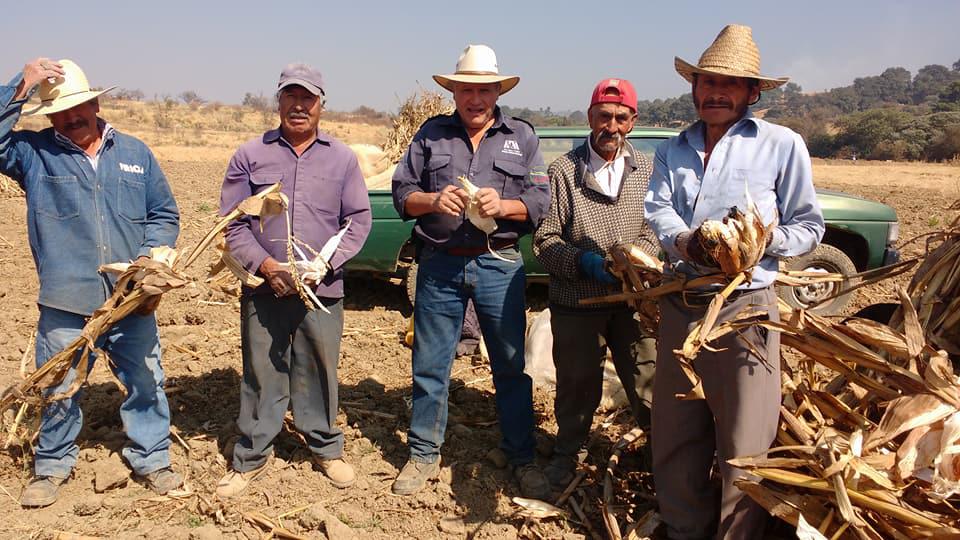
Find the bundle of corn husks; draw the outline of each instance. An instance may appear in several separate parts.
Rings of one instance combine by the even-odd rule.
[[[611,261],[610,270],[621,281],[624,294],[634,295],[627,302],[635,311],[643,329],[650,335],[655,335],[659,322],[659,309],[655,299],[648,296],[637,296],[637,294],[661,285],[663,275],[663,263],[657,259],[644,252],[637,246],[627,243],[618,243],[609,250],[609,257]]]
[[[82,352],[81,359],[92,353],[104,360],[107,354],[96,346],[96,341],[119,321],[142,307],[157,296],[174,289],[185,287],[192,281],[175,269],[178,255],[175,249],[164,246],[151,249],[150,260],[133,263],[115,263],[100,268],[102,272],[119,274],[112,294],[103,305],[94,312],[76,339],[23,381],[6,390],[0,400],[0,410],[4,410],[16,401],[38,404],[43,400],[42,391],[59,385],[75,362],[78,351]],[[76,393],[88,377],[90,365],[87,361],[76,362],[77,376],[69,388],[61,393],[44,398],[50,400],[64,399]]]
[[[371,145],[351,145],[351,148],[358,157],[368,189],[388,189],[397,165],[422,124],[431,117],[441,114],[448,114],[454,110],[454,106],[440,94],[427,91],[415,92],[403,102],[398,113],[393,119],[393,123],[382,149]]]
[[[748,212],[744,213],[736,207],[730,209],[728,215],[720,221],[706,220],[699,226],[695,237],[706,254],[725,275],[732,278],[742,273],[749,273],[762,257],[766,247],[767,239],[772,230],[772,226],[765,226],[755,204],[750,200]]]
[[[918,312],[918,323],[925,331],[925,338],[935,346],[948,352],[955,362],[960,362],[960,216],[947,229],[931,237],[928,243],[928,255],[918,269],[907,289],[907,293]],[[907,323],[905,312],[901,309],[896,312],[891,322],[891,326],[900,329]],[[960,200],[952,205],[951,210],[960,210]],[[932,248],[935,241],[940,241],[939,246]]]

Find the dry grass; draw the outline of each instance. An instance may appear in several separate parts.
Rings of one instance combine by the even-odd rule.
[[[938,190],[950,199],[960,198],[960,162],[935,163],[913,162],[858,161],[813,159],[814,180],[819,184],[828,183],[832,186],[887,186],[902,185],[906,183],[927,189]]]

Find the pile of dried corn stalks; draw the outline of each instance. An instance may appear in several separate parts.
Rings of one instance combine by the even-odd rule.
[[[737,458],[730,463],[752,472],[764,482],[744,481],[740,487],[771,512],[813,538],[960,538],[960,512],[956,507],[960,490],[960,383],[949,355],[960,353],[960,229],[956,220],[950,229],[935,236],[942,243],[928,253],[906,291],[896,288],[900,306],[890,326],[864,319],[831,320],[781,305],[781,323],[770,322],[764,314],[747,311],[735,320],[718,325],[701,337],[704,345],[725,334],[758,324],[781,333],[782,344],[804,355],[795,369],[783,363],[783,400],[777,446],[764,455]],[[684,351],[680,355],[695,356],[695,351]]]

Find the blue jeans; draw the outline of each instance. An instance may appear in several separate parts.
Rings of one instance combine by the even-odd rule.
[[[135,473],[141,475],[169,466],[170,416],[167,400],[162,388],[163,372],[160,363],[161,350],[155,317],[131,315],[121,321],[96,342],[96,346],[106,352],[112,362],[113,371],[126,389],[127,396],[119,410],[124,429],[131,443],[123,449],[123,455]],[[82,413],[78,403],[79,393],[70,398],[53,402],[44,410],[35,458],[35,471],[36,475],[68,477],[77,459],[78,449],[75,440],[82,426]],[[36,364],[38,368],[79,336],[87,317],[41,305],[36,342]],[[82,359],[76,357],[74,364],[61,384],[47,391],[47,396],[65,391],[76,378],[76,367]],[[92,367],[95,358],[92,354],[86,359]]]
[[[501,445],[511,464],[517,465],[533,461],[535,444],[533,433],[532,380],[524,373],[525,303],[525,275],[520,254],[515,248],[501,251],[501,255],[516,262],[501,261],[488,254],[469,257],[450,255],[428,247],[422,252],[417,277],[417,289],[414,313],[414,337],[412,363],[413,379],[413,399],[411,423],[408,438],[412,461],[432,464],[438,459],[447,421],[447,404],[450,374],[468,299],[473,300],[490,359],[502,438]]]

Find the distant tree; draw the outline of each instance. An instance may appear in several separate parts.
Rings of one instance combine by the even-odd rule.
[[[259,111],[267,111],[271,110],[271,101],[268,97],[264,96],[262,92],[256,95],[249,92],[246,92],[242,102],[243,106],[252,108]]]
[[[182,92],[179,96],[179,99],[184,103],[188,105],[199,105],[204,104],[206,100],[201,97],[197,92],[190,90]]]
[[[143,92],[139,89],[135,89],[117,88],[113,93],[114,97],[118,99],[124,100],[137,101],[142,101],[145,97]]]
[[[905,104],[911,102],[911,76],[909,71],[901,67],[893,67],[885,70],[881,75],[877,76],[858,78],[854,80],[854,88],[860,96],[859,110],[864,110],[879,106],[885,103],[891,104],[896,103]]]
[[[894,140],[899,138],[899,133],[908,128],[915,119],[910,114],[894,108],[884,108],[865,111],[841,117],[836,124],[838,130],[837,141],[839,146],[852,148],[858,155],[874,158],[873,154],[881,142]]]
[[[580,126],[588,124],[588,120],[585,112],[577,110],[570,113],[567,117],[569,121],[570,125]]]
[[[953,71],[958,72],[960,72],[960,60],[959,60],[952,64]]]
[[[951,160],[960,158],[960,123],[948,126],[936,136],[927,149],[926,156],[929,159],[938,161],[943,160]]]
[[[951,83],[941,90],[941,91],[938,95],[938,102],[934,110],[943,111],[960,111],[960,80],[956,80]]]
[[[959,78],[960,74],[953,72],[946,67],[941,65],[934,64],[925,66],[919,70],[913,80],[913,103],[918,104],[923,103],[929,96],[935,96],[948,85]]]

